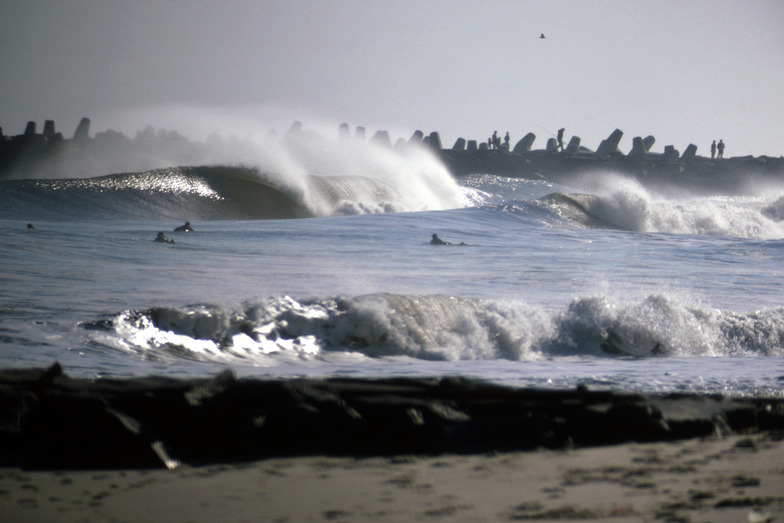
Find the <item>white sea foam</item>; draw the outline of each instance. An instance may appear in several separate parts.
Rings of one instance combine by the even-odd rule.
[[[487,360],[536,361],[545,358],[579,356],[610,357],[624,356],[645,357],[784,356],[784,308],[742,314],[708,308],[674,296],[651,295],[639,300],[622,300],[598,296],[575,299],[565,310],[552,311],[524,304],[440,296],[414,296],[375,294],[352,298],[300,301],[285,296],[235,309],[202,306],[183,309],[157,309],[141,312],[125,312],[114,318],[116,345],[148,353],[223,362],[237,357],[268,366],[271,356],[310,358],[338,352],[353,353],[372,358],[400,357],[434,361]]]

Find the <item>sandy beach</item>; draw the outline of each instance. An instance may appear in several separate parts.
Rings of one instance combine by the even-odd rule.
[[[45,369],[0,372],[0,521],[134,521],[197,522],[206,521],[560,521],[585,520],[701,522],[784,521],[784,426],[780,399],[748,399],[703,395],[648,396],[610,391],[513,389],[467,379],[307,380],[243,380],[226,373],[210,379],[176,380],[150,377],[133,380],[85,380],[69,378],[58,365]]]
[[[575,521],[579,520],[713,522],[784,521],[784,439],[780,433],[761,434],[646,444],[627,444],[576,450],[519,452],[462,456],[342,458],[316,456],[272,459],[237,465],[183,466],[175,470],[30,471],[13,468],[0,468],[0,521],[159,521],[182,522],[235,521]]]

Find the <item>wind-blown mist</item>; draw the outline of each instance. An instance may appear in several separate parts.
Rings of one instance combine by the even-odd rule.
[[[337,143],[311,132],[293,132],[277,143],[259,148],[256,160],[257,168],[275,178],[287,187],[300,191],[307,206],[318,216],[338,214],[359,214],[385,212],[399,212],[449,209],[463,206],[462,194],[457,184],[444,166],[428,149],[420,145],[408,145],[393,148],[386,145],[349,139]]]

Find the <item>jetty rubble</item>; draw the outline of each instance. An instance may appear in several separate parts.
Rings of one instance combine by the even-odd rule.
[[[227,371],[211,378],[180,379],[157,377],[88,380],[69,377],[57,363],[46,369],[5,369],[0,372],[0,465],[32,469],[173,468],[182,463],[192,465],[251,461],[280,456],[365,456],[467,454],[613,445],[628,442],[656,442],[784,430],[784,401],[780,398],[741,398],[685,394],[647,395],[630,392],[590,390],[586,387],[566,390],[518,389],[460,377],[362,379],[358,378],[242,379]]]
[[[604,170],[622,172],[642,178],[658,178],[662,180],[681,180],[686,177],[701,178],[713,176],[724,173],[784,175],[784,157],[748,156],[725,158],[711,158],[697,155],[698,147],[689,143],[682,154],[672,145],[666,145],[663,153],[652,152],[651,148],[656,141],[655,136],[633,137],[631,149],[626,153],[621,150],[620,143],[625,134],[619,129],[615,129],[594,151],[584,146],[579,136],[573,136],[562,151],[558,148],[556,139],[550,138],[544,149],[534,149],[536,134],[529,132],[513,146],[511,151],[502,145],[496,149],[491,149],[485,142],[476,148],[461,145],[472,142],[459,139],[451,149],[441,149],[436,151],[451,173],[457,177],[475,174],[490,174],[520,178],[545,179],[556,181],[563,181],[576,174]]]

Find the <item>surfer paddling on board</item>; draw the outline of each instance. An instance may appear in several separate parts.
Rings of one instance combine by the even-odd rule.
[[[440,238],[438,236],[436,233],[433,233],[430,243],[430,245],[445,245],[449,246],[454,244],[444,241]],[[461,242],[458,246],[466,246],[465,242]]]
[[[432,238],[430,242],[430,245],[452,245],[448,242],[446,242],[439,238],[437,234],[433,232],[432,237]]]
[[[176,232],[193,232],[194,230],[191,225],[189,221],[186,221],[184,225],[176,227],[174,230]]]
[[[160,243],[175,244],[174,240],[170,239],[162,232],[158,232],[158,233],[154,241]]]

